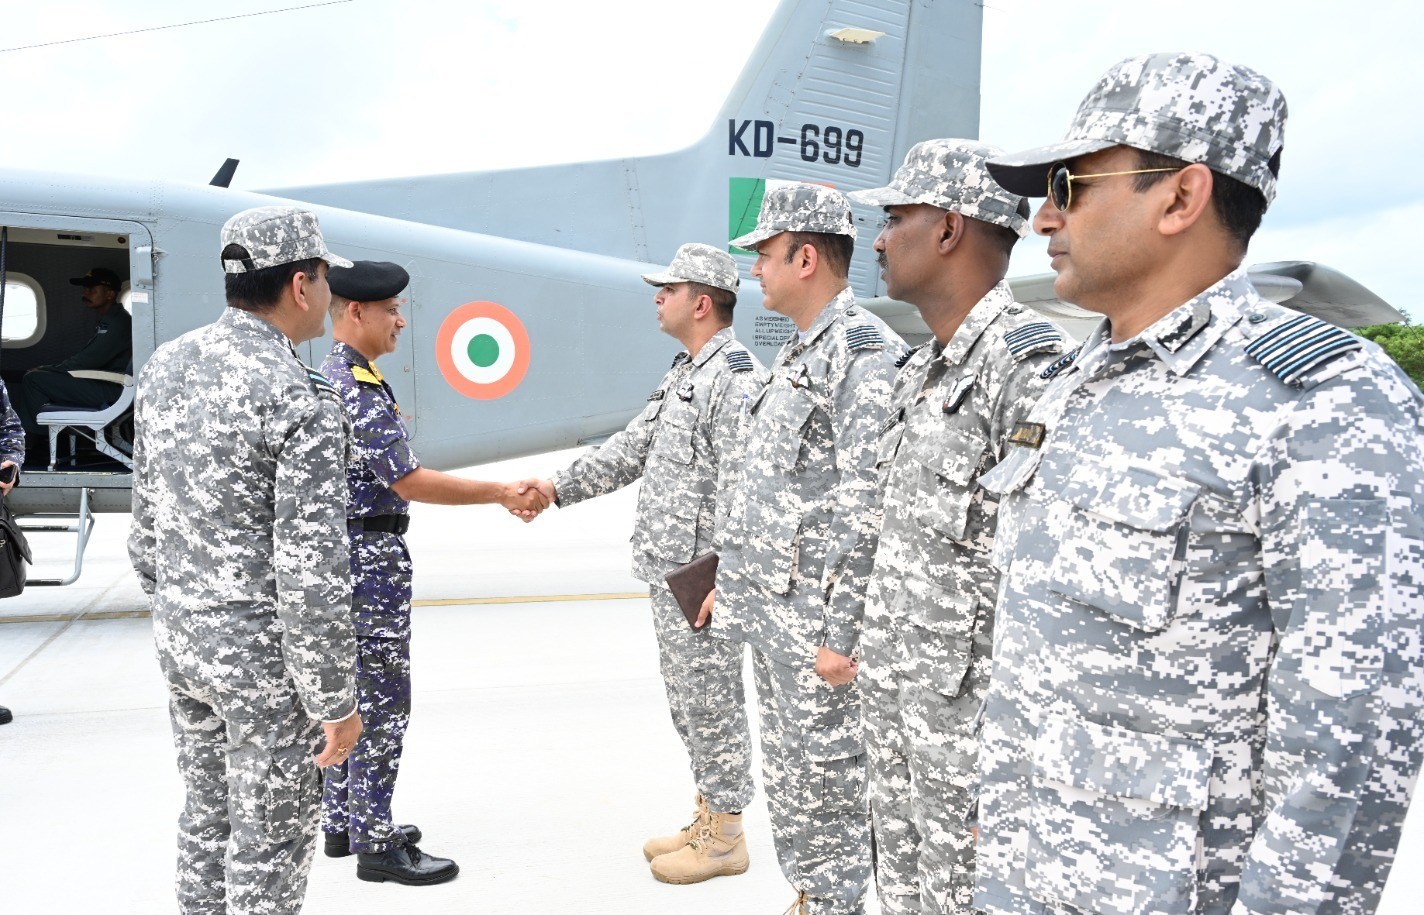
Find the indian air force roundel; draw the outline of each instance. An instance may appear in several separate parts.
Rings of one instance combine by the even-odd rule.
[[[522,381],[530,362],[530,347],[528,335],[522,323],[510,310],[491,302],[470,302],[457,307],[443,321],[437,335],[436,348],[437,363],[444,378],[457,392],[474,399],[495,399],[510,393]]]

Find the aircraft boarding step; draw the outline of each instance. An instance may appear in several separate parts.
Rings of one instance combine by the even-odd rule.
[[[81,574],[84,554],[95,523],[94,515],[90,509],[91,490],[87,487],[79,489],[78,513],[56,512],[45,512],[24,515],[17,520],[18,525],[25,533],[75,533],[76,539],[72,572],[65,578],[29,578],[26,586],[61,586],[73,583]]]

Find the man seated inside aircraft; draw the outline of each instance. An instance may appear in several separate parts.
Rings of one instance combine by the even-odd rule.
[[[99,316],[93,337],[77,352],[58,364],[35,367],[25,374],[16,404],[25,433],[30,438],[30,453],[43,454],[47,445],[47,432],[37,424],[36,418],[49,404],[98,409],[114,404],[121,392],[123,375],[131,371],[132,351],[131,316],[117,301],[122,281],[114,271],[97,266],[83,276],[70,279],[70,283],[82,287],[81,297],[85,307]]]

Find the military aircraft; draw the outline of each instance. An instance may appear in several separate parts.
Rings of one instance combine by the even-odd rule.
[[[233,214],[251,206],[296,202],[316,210],[333,250],[350,257],[398,261],[410,271],[409,324],[401,348],[381,361],[415,433],[415,447],[431,467],[450,468],[597,441],[618,429],[636,412],[677,347],[656,328],[642,272],[665,264],[683,241],[720,243],[753,225],[763,193],[778,182],[811,181],[851,190],[884,185],[912,143],[934,136],[978,135],[982,4],[968,0],[783,0],[705,137],[671,154],[529,168],[244,192],[229,188],[237,162],[226,162],[209,185],[0,170],[0,222],[6,229],[0,261],[7,273],[3,376],[13,391],[27,369],[76,351],[93,329],[74,306],[67,279],[100,265],[127,278],[124,298],[132,314],[135,375],[159,344],[213,320],[224,306],[217,257],[219,227]],[[110,429],[95,433],[111,461],[76,466],[34,453],[9,503],[31,528],[75,533],[74,569],[58,585],[76,580],[95,513],[129,511],[131,494],[125,441]],[[1270,264],[1252,273],[1269,296],[1350,326],[1400,320],[1400,314],[1356,283],[1317,264]],[[857,210],[861,235],[850,278],[867,303],[912,342],[928,335],[914,308],[885,298],[870,247],[881,213]],[[790,333],[790,321],[760,308],[760,295],[753,284],[742,291],[737,333],[767,362]],[[1020,299],[1080,329],[1096,319],[1055,299],[1048,274],[1014,283]],[[319,339],[300,354],[318,365],[330,343]],[[734,251],[747,269],[751,255]]]

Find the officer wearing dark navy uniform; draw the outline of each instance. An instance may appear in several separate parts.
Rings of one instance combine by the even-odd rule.
[[[334,346],[321,369],[341,394],[352,424],[352,456],[347,472],[353,619],[357,644],[356,690],[365,730],[346,762],[327,768],[324,798],[325,853],[332,858],[358,854],[357,877],[363,880],[419,885],[443,882],[459,874],[456,862],[427,855],[413,844],[423,837],[418,827],[394,825],[391,804],[410,712],[411,561],[405,540],[410,500],[448,504],[500,504],[528,520],[548,503],[537,491],[520,496],[515,486],[462,479],[422,467],[410,445],[410,431],[392,390],[375,363],[378,357],[394,351],[405,323],[399,297],[409,283],[408,271],[393,263],[360,261],[330,274]]]

